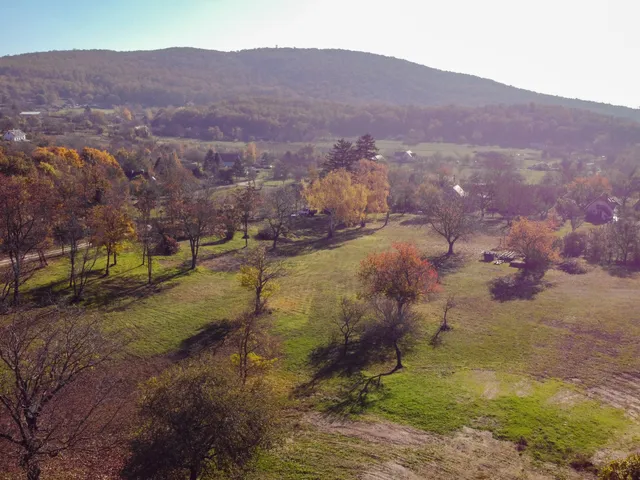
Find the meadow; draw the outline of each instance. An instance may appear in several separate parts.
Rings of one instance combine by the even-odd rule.
[[[372,252],[386,250],[396,241],[414,242],[429,259],[445,252],[445,243],[411,215],[392,215],[388,227],[375,220],[363,228],[340,230],[332,241],[324,238],[326,218],[303,219],[297,238],[289,239],[278,249],[288,273],[281,281],[281,289],[272,300],[272,332],[280,342],[280,356],[271,375],[288,393],[289,416],[296,427],[275,450],[261,457],[255,479],[385,478],[591,478],[589,473],[574,471],[569,464],[597,463],[639,447],[640,377],[633,373],[640,369],[640,327],[634,312],[640,311],[639,278],[632,272],[607,271],[595,266],[586,275],[574,276],[552,269],[544,277],[545,288],[522,299],[499,301],[492,298],[488,286],[490,279],[513,272],[512,267],[480,262],[480,251],[497,246],[504,231],[502,221],[487,218],[482,233],[459,246],[455,260],[443,264],[440,273],[441,291],[420,305],[421,332],[406,357],[405,369],[385,379],[382,388],[369,395],[364,405],[336,412],[354,378],[337,376],[308,385],[316,372],[309,358],[313,350],[328,343],[335,330],[333,322],[341,295],[358,293],[356,273],[360,261]],[[228,323],[249,305],[249,293],[241,288],[237,276],[245,245],[239,234],[227,244],[211,241],[203,248],[198,269],[187,271],[188,244],[174,257],[156,257],[155,282],[148,287],[140,252],[133,247],[120,255],[110,277],[96,276],[88,285],[85,308],[105,317],[114,328],[124,328],[136,336],[130,347],[131,362],[144,362],[158,356],[184,357],[212,348],[223,339]],[[66,259],[55,259],[28,282],[28,296],[35,300],[65,296]],[[429,341],[441,321],[442,305],[447,294],[456,294],[457,307],[449,313],[453,330],[444,333],[435,347]],[[384,362],[369,366],[365,374],[384,372],[388,367]]]

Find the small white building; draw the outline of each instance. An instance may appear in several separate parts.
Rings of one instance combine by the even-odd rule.
[[[22,131],[18,129],[13,129],[15,130],[10,130],[5,133],[3,137],[4,141],[14,141],[12,142],[26,141],[26,134]]]

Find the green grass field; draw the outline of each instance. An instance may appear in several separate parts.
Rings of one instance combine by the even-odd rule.
[[[404,370],[385,379],[383,388],[370,395],[365,406],[352,415],[352,419],[411,426],[434,435],[433,440],[417,446],[388,445],[322,429],[301,420],[291,439],[261,459],[257,478],[358,478],[368,468],[391,468],[387,462],[430,476],[437,470],[424,470],[428,466],[463,472],[475,454],[459,459],[455,445],[465,428],[491,432],[496,439],[526,442],[524,457],[518,456],[512,443],[496,443],[506,462],[528,469],[544,468],[552,476],[530,478],[573,478],[574,473],[563,469],[573,458],[629,451],[640,446],[639,410],[629,398],[640,385],[640,378],[630,374],[640,369],[640,326],[632,312],[640,311],[639,279],[632,276],[615,276],[597,267],[585,275],[572,276],[553,269],[544,277],[548,287],[530,299],[499,302],[491,298],[487,281],[514,271],[508,266],[480,262],[480,251],[497,246],[500,226],[488,219],[485,233],[458,247],[458,264],[441,276],[442,292],[420,305],[422,333],[406,357]],[[156,259],[156,285],[145,287],[146,268],[140,265],[140,253],[133,248],[120,256],[110,278],[96,277],[88,286],[86,307],[107,317],[111,326],[124,327],[135,335],[131,353],[140,358],[191,350],[248,306],[249,294],[239,286],[237,271],[244,245],[238,234],[230,243],[204,246],[198,270],[184,272],[189,250],[185,243],[177,256]],[[292,391],[313,376],[308,354],[328,342],[339,296],[357,292],[356,269],[367,253],[387,249],[396,241],[413,241],[428,257],[444,253],[445,242],[407,216],[393,216],[387,228],[374,221],[365,228],[339,231],[332,243],[322,239],[325,218],[312,218],[299,238],[281,245],[288,273],[273,300],[273,333],[280,339],[282,352],[274,375]],[[336,405],[353,378],[332,378],[316,386],[312,393],[292,401],[298,411],[321,411]],[[28,282],[29,295],[65,294],[66,261],[58,258]],[[458,305],[449,315],[453,330],[445,333],[437,348],[428,344],[440,321],[442,302],[447,293],[455,293]],[[370,365],[368,373],[383,372],[389,365]],[[465,477],[461,472],[459,478],[517,478],[509,476]],[[441,441],[442,450],[433,449]]]

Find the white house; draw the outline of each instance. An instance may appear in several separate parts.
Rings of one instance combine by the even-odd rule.
[[[16,129],[12,130],[10,130],[5,133],[3,137],[4,141],[12,141],[16,142],[21,141],[26,141],[26,134],[20,130]]]

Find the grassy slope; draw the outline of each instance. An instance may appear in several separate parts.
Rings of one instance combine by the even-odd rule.
[[[478,262],[478,251],[496,245],[498,236],[481,236],[459,249],[469,255],[465,265],[441,278],[445,292],[455,292],[460,305],[451,314],[454,330],[446,334],[442,345],[434,349],[426,341],[439,322],[441,298],[420,306],[424,316],[424,335],[406,359],[406,370],[385,380],[385,388],[371,397],[365,412],[438,433],[451,433],[465,425],[492,431],[502,439],[527,439],[529,452],[536,458],[565,462],[580,452],[589,455],[604,447],[626,448],[639,442],[637,425],[617,410],[584,397],[582,388],[600,384],[613,374],[640,368],[639,344],[640,326],[627,314],[640,308],[636,279],[614,277],[599,269],[578,278],[553,270],[546,275],[552,286],[533,299],[499,303],[490,299],[487,280],[510,272],[509,267]],[[240,251],[244,242],[238,238],[228,244],[203,247],[204,266],[183,275],[181,265],[189,255],[185,244],[179,256],[158,262],[157,275],[167,279],[151,290],[144,286],[145,268],[139,266],[139,252],[122,254],[109,279],[95,279],[88,292],[88,306],[98,308],[118,326],[126,325],[138,334],[133,353],[144,356],[176,351],[246,308],[249,294],[239,287],[234,270],[233,250]],[[292,386],[309,379],[308,355],[313,348],[325,343],[331,332],[331,319],[338,296],[358,289],[354,273],[359,261],[372,251],[389,248],[394,241],[414,241],[429,255],[442,253],[443,243],[426,229],[404,224],[409,217],[395,218],[390,226],[380,230],[376,224],[364,231],[340,232],[334,243],[303,246],[324,219],[316,219],[299,243],[284,245],[284,249],[298,255],[286,257],[289,273],[272,305],[276,310],[274,331],[282,338],[283,354],[278,374]],[[289,453],[267,456],[262,467],[273,472],[287,471],[288,478],[318,478],[313,474],[344,464],[355,466],[373,453],[357,444],[318,434],[309,436],[287,449]],[[66,265],[62,259],[30,280],[30,288],[40,292],[61,287]],[[342,381],[328,381],[307,403],[318,408],[332,404]],[[383,371],[385,365],[371,366],[371,372]],[[344,451],[336,455],[336,441]]]

